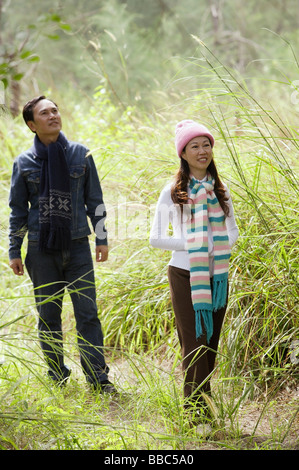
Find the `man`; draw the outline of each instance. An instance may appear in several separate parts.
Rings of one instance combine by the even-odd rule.
[[[109,368],[106,364],[103,349],[103,335],[97,312],[94,272],[88,238],[90,232],[87,215],[90,219],[96,234],[96,261],[103,262],[108,258],[107,234],[104,223],[106,214],[102,196],[102,192],[94,161],[87,148],[80,144],[68,141],[61,131],[62,125],[60,113],[56,104],[44,96],[40,96],[31,100],[24,106],[23,115],[26,124],[35,135],[33,146],[18,156],[14,162],[9,202],[11,210],[9,232],[9,253],[10,265],[15,275],[23,275],[24,271],[21,255],[21,248],[24,237],[28,231],[28,246],[25,264],[33,284],[39,316],[38,326],[40,342],[44,356],[49,368],[48,374],[55,383],[62,384],[66,382],[70,374],[70,370],[64,363],[61,317],[63,295],[66,286],[72,299],[76,323],[78,344],[82,368],[88,383],[101,392],[116,393],[115,388],[108,379]]]

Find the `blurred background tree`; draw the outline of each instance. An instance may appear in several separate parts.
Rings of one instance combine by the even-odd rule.
[[[0,79],[5,85],[12,114],[16,115],[22,101],[33,94],[51,88],[59,89],[63,93],[73,90],[90,97],[98,86],[105,87],[117,103],[125,106],[138,103],[144,107],[158,106],[165,100],[195,86],[191,58],[197,57],[197,46],[191,35],[199,37],[215,54],[222,62],[244,75],[257,75],[272,79],[276,77],[278,64],[283,60],[285,69],[291,68],[290,57],[286,56],[285,42],[279,40],[278,35],[291,42],[295,50],[298,43],[298,29],[299,15],[298,0],[251,0],[247,2],[240,0],[152,0],[148,3],[137,0],[87,0],[83,3],[72,0],[33,0],[28,3],[21,0],[0,0]]]
[[[35,89],[39,88],[38,84],[35,78],[36,64],[41,60],[36,51],[43,40],[47,42],[47,47],[49,47],[49,41],[58,40],[59,36],[55,30],[70,31],[69,25],[62,23],[59,15],[52,13],[44,13],[36,17],[33,23],[24,21],[25,10],[18,15],[16,2],[7,2],[0,0],[0,78],[6,91],[9,96],[9,107],[13,116],[18,115],[21,96],[21,82],[25,83],[27,77]],[[29,21],[31,18],[31,12],[27,11]]]

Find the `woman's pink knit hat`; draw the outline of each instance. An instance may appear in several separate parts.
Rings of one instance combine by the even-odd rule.
[[[181,157],[182,151],[189,141],[196,137],[201,136],[205,136],[209,138],[212,148],[215,142],[214,138],[207,128],[203,125],[199,124],[192,120],[183,120],[176,125],[175,132],[175,144],[178,156]]]

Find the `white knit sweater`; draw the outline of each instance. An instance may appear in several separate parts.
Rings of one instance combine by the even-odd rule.
[[[186,223],[188,215],[185,211],[189,206],[185,204],[183,215],[181,215],[181,210],[179,206],[173,203],[171,196],[171,189],[172,183],[170,183],[161,192],[156,208],[153,222],[150,234],[150,243],[153,247],[172,251],[172,256],[169,265],[188,270],[190,270],[190,266],[186,240],[187,228]],[[229,192],[224,184],[228,198],[229,215],[226,219],[226,224],[231,248],[238,238],[239,233],[237,225],[235,220],[232,202]],[[210,276],[213,276],[214,266],[213,244],[212,233],[210,224],[208,224],[208,242],[209,248]]]

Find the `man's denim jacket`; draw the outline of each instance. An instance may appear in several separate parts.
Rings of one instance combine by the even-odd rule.
[[[107,234],[104,223],[106,215],[101,186],[92,156],[88,154],[88,150],[84,145],[69,141],[66,148],[66,160],[69,167],[72,193],[72,223],[71,227],[72,239],[76,239],[87,236],[91,233],[87,217],[88,216],[97,235],[96,240],[96,245],[107,245]],[[41,166],[41,161],[36,154],[34,146],[19,155],[14,162],[9,200],[11,211],[9,223],[9,259],[21,258],[21,246],[28,230],[28,241],[37,241],[39,236],[39,186]]]

